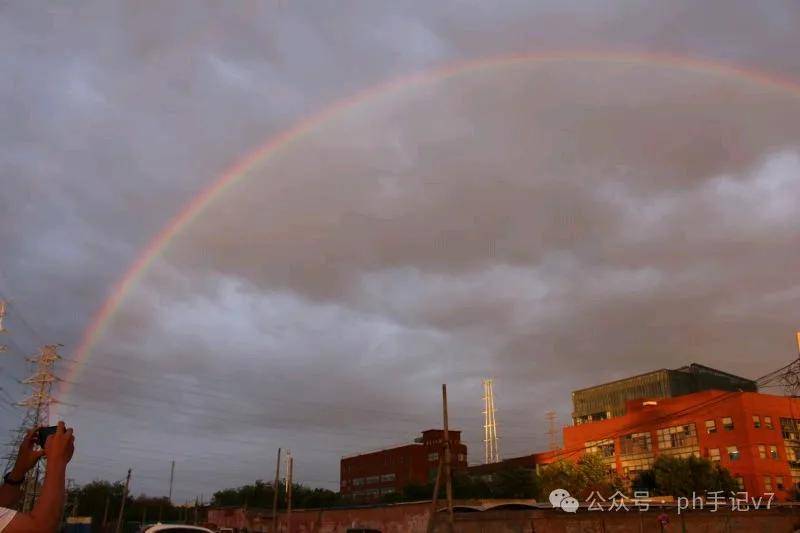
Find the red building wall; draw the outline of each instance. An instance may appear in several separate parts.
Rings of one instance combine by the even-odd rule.
[[[425,485],[434,476],[444,444],[444,430],[425,430],[418,442],[342,458],[340,465],[340,490],[342,494],[363,501],[373,501],[394,492],[400,493],[405,487],[411,484]],[[467,468],[467,446],[460,441],[460,431],[450,431],[450,442],[453,468]]]
[[[790,489],[800,483],[800,467],[795,452],[800,452],[800,435],[784,433],[781,426],[782,418],[795,424],[800,423],[800,400],[788,397],[744,392],[706,391],[673,398],[661,399],[650,402],[640,400],[628,402],[626,414],[616,418],[564,428],[565,457],[571,452],[582,452],[587,445],[597,441],[613,440],[613,456],[608,458],[609,465],[624,479],[633,477],[636,472],[624,470],[632,455],[622,453],[622,442],[625,436],[635,433],[650,435],[653,459],[660,454],[693,454],[714,460],[714,450],[719,450],[719,462],[743,482],[744,488],[751,495],[774,491],[777,499],[787,499]],[[730,417],[734,425],[730,430],[722,426],[724,417]],[[694,424],[696,439],[688,438],[686,428]],[[726,449],[734,445],[739,455],[732,458]],[[708,432],[705,421],[713,421],[716,431]],[[694,441],[694,445],[673,447],[674,442],[684,443]],[[759,417],[760,427],[755,427],[753,416]],[[778,457],[772,457],[770,446],[774,446]],[[669,428],[677,428],[675,434],[668,434]],[[784,491],[777,486],[782,480]],[[611,447],[600,447],[608,453]],[[797,428],[787,426],[787,431]],[[771,427],[766,423],[771,418]]]

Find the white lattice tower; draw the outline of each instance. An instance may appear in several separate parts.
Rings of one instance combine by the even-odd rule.
[[[483,379],[484,395],[484,443],[485,457],[484,461],[486,464],[500,462],[499,441],[497,431],[493,390],[493,379]]]

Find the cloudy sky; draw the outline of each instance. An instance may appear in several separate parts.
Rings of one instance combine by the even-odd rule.
[[[79,448],[69,474],[77,480],[119,479],[132,467],[134,493],[167,494],[170,460],[176,460],[176,499],[182,500],[271,476],[276,447],[291,448],[300,482],[336,489],[340,455],[403,442],[440,423],[439,384],[448,382],[453,426],[464,431],[473,463],[481,459],[481,378],[494,377],[502,455],[512,456],[546,448],[545,411],[554,409],[563,425],[570,420],[570,390],[631,374],[696,361],[754,378],[794,358],[800,296],[800,90],[686,65],[580,59],[571,60],[495,65],[384,92],[335,116],[260,164],[177,236],[127,297],[58,411],[77,430]],[[61,342],[65,357],[72,358],[85,328],[130,264],[182,207],[241,158],[293,124],[376,84],[458,62],[516,54],[583,50],[685,56],[800,80],[800,7],[793,1],[648,2],[318,1],[277,0],[260,2],[79,3],[4,2],[0,13],[0,295],[10,301],[1,378],[0,424],[14,429],[22,413],[7,402],[23,397],[24,357],[46,342]]]

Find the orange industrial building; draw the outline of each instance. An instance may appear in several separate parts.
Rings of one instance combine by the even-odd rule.
[[[657,456],[663,454],[682,457],[693,455],[718,462],[730,471],[744,490],[751,494],[774,492],[778,499],[787,499],[789,489],[800,484],[800,399],[750,392],[709,390],[670,398],[627,400],[625,414],[609,419],[564,428],[564,456],[581,455],[584,451],[598,453],[606,458],[609,468],[614,470],[626,481],[630,482],[638,472],[649,468]]]
[[[439,455],[443,448],[444,440],[444,431],[440,429],[430,429],[422,432],[422,436],[411,443],[389,448],[343,457],[340,464],[340,491],[343,496],[348,496],[357,501],[370,502],[390,494],[402,492],[403,488],[409,485],[423,485],[434,479],[439,461]],[[467,446],[461,442],[461,431],[449,430],[449,437],[453,470],[467,467]]]
[[[629,486],[639,472],[650,468],[658,455],[703,457],[719,463],[730,471],[742,489],[752,495],[773,492],[778,500],[787,500],[793,488],[800,488],[800,398],[758,393],[757,382],[698,364],[693,364],[673,370],[662,369],[573,392],[573,425],[563,429],[564,449],[507,459],[499,463],[469,467],[470,475],[490,475],[505,467],[539,468],[559,459],[576,460],[586,453],[597,453],[604,457],[610,471],[617,473]]]
[[[639,472],[649,469],[658,455],[703,457],[719,463],[730,471],[742,489],[752,495],[773,492],[778,500],[788,500],[793,489],[800,489],[800,398],[759,393],[756,382],[698,364],[693,364],[674,370],[659,370],[573,392],[573,425],[563,428],[563,449],[505,459],[501,462],[468,467],[469,475],[490,476],[507,467],[539,468],[560,459],[577,460],[585,453],[597,453],[604,457],[610,472],[616,472],[629,486]],[[402,489],[405,485],[427,483],[435,473],[443,431],[429,429],[417,443],[344,458],[341,463],[341,492],[357,498],[372,499]],[[454,467],[466,468],[466,446],[460,442],[460,432],[451,432]]]

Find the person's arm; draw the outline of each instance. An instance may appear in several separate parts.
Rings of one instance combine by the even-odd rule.
[[[46,441],[45,454],[47,458],[47,467],[39,498],[30,514],[18,513],[2,533],[54,533],[59,529],[65,496],[65,487],[66,467],[71,458],[74,451],[74,438],[72,429],[67,429],[63,422],[59,422],[57,431]]]
[[[10,479],[21,484],[13,484],[4,483],[0,488],[0,507],[11,508],[16,506],[21,496],[21,485],[28,471],[34,467],[38,461],[44,454],[43,450],[34,450],[36,435],[36,429],[31,429],[26,434],[20,446],[16,461],[14,466],[8,475]]]

